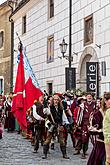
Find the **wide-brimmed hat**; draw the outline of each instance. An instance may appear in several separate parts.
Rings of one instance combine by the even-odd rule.
[[[95,96],[95,93],[91,92],[87,92],[86,91],[85,96],[90,95],[93,97]]]
[[[82,103],[80,102],[85,99],[82,97],[78,97],[77,100],[78,105]]]
[[[56,95],[60,97],[62,100],[64,97],[62,93],[56,93],[53,95]]]
[[[62,95],[64,96],[68,96],[66,97],[72,98],[74,95],[68,92],[66,92]]]

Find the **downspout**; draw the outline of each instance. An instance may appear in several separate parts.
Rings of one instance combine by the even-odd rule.
[[[14,91],[13,90],[13,62],[14,52],[14,48],[13,50],[14,46],[14,23],[12,19],[11,20],[11,15],[13,11],[13,8],[10,4],[9,2],[8,5],[11,9],[11,13],[9,17],[9,21],[11,24],[11,62],[10,75],[10,92]]]
[[[71,68],[71,63],[72,51],[71,46],[72,48],[72,0],[69,0],[69,68]]]

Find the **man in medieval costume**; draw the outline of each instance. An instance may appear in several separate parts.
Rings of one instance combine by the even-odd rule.
[[[96,101],[93,100],[93,94],[91,93],[87,93],[86,95],[86,99],[87,101],[82,104],[81,107],[80,111],[77,117],[77,122],[78,126],[81,126],[82,134],[82,151],[83,149],[82,157],[80,158],[85,159],[86,157],[86,153],[88,149],[89,138],[89,134],[88,127],[90,123],[89,122],[90,117],[96,110]]]
[[[58,136],[59,144],[60,142],[60,147],[63,157],[63,158],[68,159],[70,158],[67,155],[66,151],[66,147],[64,135],[64,126],[65,124],[69,124],[69,123],[65,114],[64,110],[60,97],[58,95],[54,95],[53,98],[53,104],[51,105],[49,111],[51,112],[48,114],[48,118],[50,122],[49,127],[47,133],[47,137],[45,143],[44,141],[43,152],[44,156],[41,158],[45,159],[47,158],[47,154],[49,149],[49,145],[53,136],[53,135],[56,131],[56,135]]]

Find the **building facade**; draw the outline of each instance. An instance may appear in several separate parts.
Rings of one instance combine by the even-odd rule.
[[[11,13],[11,8],[7,5],[7,1],[5,2],[4,3],[0,5],[0,94],[3,93],[5,94],[10,92],[11,73],[11,24],[9,20],[9,17]]]
[[[64,37],[66,43],[69,43],[69,0],[28,0],[24,1],[22,0],[12,14],[12,19],[14,23],[14,49],[17,50],[18,44],[18,38],[15,32],[17,32],[22,41],[25,48],[26,48],[26,52],[40,85],[44,89],[50,92],[48,93],[61,92],[65,92],[65,67],[68,67],[68,60],[65,58],[58,58],[61,57],[61,54],[59,45]],[[102,95],[104,91],[110,91],[110,79],[108,75],[110,74],[110,67],[109,63],[110,59],[110,14],[109,10],[110,8],[110,0],[102,1],[104,0],[73,0],[72,3],[72,24],[71,28],[72,32],[72,44],[71,46],[73,59],[71,67],[76,68],[76,87],[81,88],[86,91],[88,87],[91,88],[87,90],[92,90],[99,93],[99,95]],[[15,51],[14,56],[14,61],[13,65],[14,69],[13,76],[14,78],[13,85],[15,82],[17,67],[16,63],[17,59],[17,54]],[[69,50],[67,46],[66,56],[70,55],[69,54]]]

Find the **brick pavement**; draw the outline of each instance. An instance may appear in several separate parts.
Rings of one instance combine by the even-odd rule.
[[[83,160],[79,157],[81,157],[81,155],[75,156],[73,155],[73,151],[72,146],[70,140],[68,140],[67,152],[69,157],[70,157],[70,160],[66,160],[62,158],[62,155],[60,151],[58,143],[55,144],[55,151],[50,150],[50,154],[48,156],[47,160],[43,160],[42,157],[42,147],[40,146],[38,153],[33,153],[33,148],[30,143],[29,140],[24,139],[21,135],[19,135],[16,133],[7,133],[5,130],[4,134],[3,139],[0,140],[0,165],[86,165],[87,158],[86,160]]]

